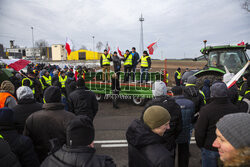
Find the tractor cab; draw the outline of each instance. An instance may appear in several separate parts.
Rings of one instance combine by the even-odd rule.
[[[222,80],[222,77],[225,73],[225,67],[227,67],[228,71],[235,74],[239,72],[249,60],[249,58],[246,52],[247,49],[250,49],[250,45],[249,44],[241,45],[234,45],[212,46],[206,46],[206,41],[204,41],[204,48],[201,49],[201,52],[203,55],[199,57],[194,59],[195,60],[202,60],[206,59],[207,60],[207,64],[205,66],[203,70],[201,70],[194,74],[198,79],[198,83],[199,87],[202,87],[204,79],[209,79],[211,83],[216,80]],[[236,83],[240,84],[241,81],[242,83],[242,78]],[[246,72],[250,72],[250,68],[249,67],[246,71]]]
[[[209,51],[208,56],[208,61],[207,66],[210,67],[218,68],[222,70],[224,70],[224,66],[226,66],[228,69],[230,73],[234,73],[235,74],[244,67],[248,60],[248,56],[246,54],[243,49],[239,48],[235,49],[223,49],[213,50]]]

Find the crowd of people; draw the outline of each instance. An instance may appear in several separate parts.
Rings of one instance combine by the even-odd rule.
[[[61,69],[57,66],[38,64],[30,64],[26,73],[17,73],[8,80],[3,81],[0,86],[0,166],[7,167],[13,166],[33,167],[40,166],[44,167],[75,166],[113,167],[117,165],[109,155],[97,155],[94,148],[95,130],[93,121],[98,111],[98,104],[95,94],[85,86],[85,69],[79,66],[74,74],[72,67]],[[176,158],[178,167],[189,167],[190,147],[191,136],[194,134],[197,146],[201,149],[201,163],[203,167],[232,166],[250,166],[250,134],[248,128],[250,124],[250,117],[249,113],[250,107],[250,74],[244,74],[244,82],[240,88],[239,95],[236,85],[228,89],[226,84],[231,76],[224,76],[223,80],[211,83],[205,79],[203,93],[196,85],[197,78],[193,76],[188,77],[186,86],[178,85],[167,91],[166,82],[156,81],[152,86],[152,93],[154,98],[148,101],[139,118],[134,120],[127,129],[126,136],[128,144],[128,163],[130,167],[174,167]],[[119,93],[119,84],[117,84],[118,71],[112,77],[112,89],[115,95]],[[125,58],[130,59],[132,54],[128,52]],[[148,58],[137,60],[143,64]],[[172,91],[172,96],[167,95],[168,91]],[[102,62],[107,61],[103,57]],[[130,70],[134,67],[130,65]],[[109,69],[106,65],[105,70]],[[116,101],[113,102],[116,107]]]

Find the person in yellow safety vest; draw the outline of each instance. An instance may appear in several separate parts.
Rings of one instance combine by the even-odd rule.
[[[249,77],[249,84],[250,82],[250,73],[247,73],[243,75],[243,83],[241,85],[239,89],[239,95],[238,100],[241,101],[243,97],[245,94],[245,93],[249,86],[248,87],[247,81]]]
[[[52,77],[50,76],[48,71],[47,70],[41,78],[41,83],[44,91],[47,87],[48,87],[52,85]]]
[[[61,75],[59,77],[59,81],[61,84],[61,88],[65,88],[65,84],[67,79],[67,76],[66,76],[64,71],[61,71]]]
[[[181,73],[181,69],[179,66],[176,71],[174,76],[176,84],[176,86],[180,86],[181,84],[181,76],[182,78]]]
[[[105,48],[104,53],[100,58],[100,65],[102,68],[103,73],[102,74],[102,81],[105,82],[106,80],[105,74],[107,74],[108,78],[108,82],[110,82],[110,63],[112,60],[111,56]]]
[[[122,62],[123,60],[124,62],[124,83],[128,82],[129,81],[129,77],[131,77],[132,63],[133,63],[132,61],[133,57],[132,54],[130,54],[129,50],[126,50],[126,52],[123,56]]]
[[[141,70],[140,83],[143,83],[143,76],[145,72],[146,74],[146,84],[148,81],[148,72],[151,67],[151,59],[147,51],[144,51],[143,54],[143,56],[139,59],[138,63],[139,61],[141,65]]]
[[[187,80],[187,83],[184,88],[184,96],[192,101],[195,105],[195,113],[198,113],[201,107],[205,105],[206,103],[206,101],[204,93],[200,90],[198,88],[196,85],[196,83],[197,77],[196,77],[192,75],[193,76],[189,76]]]
[[[166,80],[165,81],[167,85],[169,81],[169,74],[170,73],[166,72]]]
[[[29,72],[28,75],[28,77],[22,79],[22,86],[27,86],[31,88],[34,95],[35,95],[36,91],[35,90],[35,83],[34,85],[35,81],[34,83],[35,76],[34,72]]]

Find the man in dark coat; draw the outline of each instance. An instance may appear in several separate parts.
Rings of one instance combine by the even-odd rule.
[[[172,92],[173,92],[176,103],[181,107],[182,119],[182,130],[177,139],[176,138],[176,142],[178,145],[178,167],[188,167],[189,161],[189,144],[191,136],[190,135],[190,131],[192,128],[192,123],[191,121],[193,117],[195,108],[194,103],[190,100],[184,97],[182,88],[180,86],[176,86],[172,88]]]
[[[166,130],[165,134],[164,132],[165,145],[168,150],[173,154],[173,158],[175,155],[175,151],[176,143],[175,141],[180,133],[182,129],[182,115],[180,106],[175,102],[175,99],[170,97],[166,95],[167,93],[167,89],[165,83],[161,81],[159,83],[158,81],[153,84],[153,88],[154,90],[152,92],[154,96],[154,98],[145,105],[145,109],[146,108],[150,107],[148,106],[157,105],[155,104],[160,105],[167,109],[171,116],[170,125],[170,129]]]
[[[197,146],[201,148],[202,150],[202,162],[203,166],[208,167],[216,167],[217,165],[217,160],[219,156],[218,150],[212,146],[213,143],[216,138],[215,129],[216,131],[216,124],[219,120],[221,118],[225,115],[239,112],[238,108],[233,104],[231,102],[228,97],[228,90],[226,84],[222,82],[215,82],[211,87],[211,102],[205,106],[201,108],[200,113],[200,115],[195,127],[195,138]]]
[[[11,150],[10,146],[9,146],[8,142],[5,141],[1,135],[0,136],[0,161],[1,167],[21,167],[21,166],[16,156]]]
[[[117,76],[119,80],[121,65],[121,60],[117,54],[117,52],[115,51],[113,56],[112,57],[113,61],[114,71],[117,75]]]
[[[181,84],[181,79],[182,77],[181,72],[181,68],[180,67],[178,68],[177,69],[174,75],[174,76],[176,84],[176,86],[180,86]]]
[[[137,51],[136,53],[136,48],[134,47],[132,47],[132,52],[131,53],[133,57],[132,62],[132,70],[133,74],[132,72],[133,77],[132,81],[133,79],[133,83],[135,80],[136,74],[135,76],[136,72],[136,67],[140,58],[139,54],[138,53]]]
[[[71,71],[67,73],[67,79],[65,84],[66,94],[67,99],[68,98],[71,92],[72,93],[76,88],[76,83],[73,72],[71,72]]]
[[[11,149],[15,154],[19,160],[20,164],[24,167],[39,167],[40,165],[38,158],[34,150],[33,144],[31,139],[29,137],[21,135],[16,131],[15,126],[13,120],[13,112],[11,109],[7,108],[1,108],[0,111],[0,133],[4,139],[8,142],[11,148]]]
[[[92,91],[88,90],[87,91],[85,87],[85,83],[84,79],[81,78],[77,80],[77,86],[76,90],[71,93],[68,99],[69,99],[69,111],[76,114],[77,115],[86,115],[90,117],[93,120],[98,110],[98,103],[95,95]]]
[[[50,150],[50,140],[56,138],[58,139],[60,147],[61,146],[66,142],[66,132],[65,134],[66,126],[69,121],[75,117],[75,115],[71,113],[64,110],[64,106],[61,102],[61,92],[59,88],[54,86],[49,86],[45,91],[44,95],[44,99],[46,103],[43,106],[43,110],[39,111],[36,112],[30,115],[26,121],[25,129],[24,130],[24,134],[32,139],[34,143],[35,149],[38,154],[40,162],[41,162],[45,159],[48,154]]]
[[[116,166],[111,157],[103,155],[96,155],[95,152],[96,151],[93,144],[95,134],[93,125],[92,121],[89,117],[80,115],[75,117],[68,125],[66,130],[67,140],[66,144],[64,144],[62,148],[48,156],[42,164],[41,167],[66,167],[70,166],[85,167],[116,167]]]
[[[146,109],[142,116],[141,120],[135,119],[128,128],[126,133],[126,137],[128,142],[128,147],[129,167],[174,167],[174,159],[171,154],[165,146],[164,144],[164,140],[163,136],[166,130],[170,128],[169,124],[171,116],[167,110],[163,107],[158,105],[154,105]]]
[[[26,86],[22,86],[17,89],[17,93],[18,105],[17,105],[12,109],[14,113],[14,121],[17,131],[21,134],[23,134],[23,132],[26,120],[31,114],[37,111],[42,110],[42,104],[40,103],[36,103],[32,90],[28,87]]]

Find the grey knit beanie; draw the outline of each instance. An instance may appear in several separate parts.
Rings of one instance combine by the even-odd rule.
[[[23,87],[19,87],[16,92],[17,98],[18,100],[25,99],[34,99],[34,97],[33,92],[30,87],[26,86],[21,86]]]
[[[213,84],[210,88],[211,93],[211,97],[228,97],[228,90],[226,84],[223,82],[217,82]]]
[[[218,129],[224,137],[228,140],[230,144],[237,149],[246,147],[250,147],[250,133],[249,129],[250,125],[250,114],[246,113],[236,113],[234,114],[230,114],[226,115],[220,119],[216,125]]]
[[[165,83],[161,81],[156,81],[152,86],[152,93],[154,97],[160,96],[164,96],[167,95],[167,88]]]

